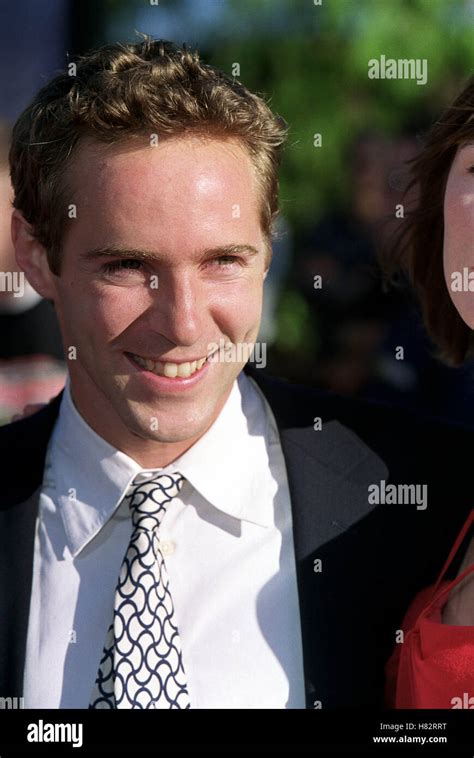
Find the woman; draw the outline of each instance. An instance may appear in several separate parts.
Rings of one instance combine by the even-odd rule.
[[[400,265],[406,270],[420,298],[425,324],[443,359],[452,365],[459,366],[465,358],[474,356],[474,79],[472,76],[466,87],[430,130],[421,153],[412,163],[409,190],[413,199],[414,208],[403,221],[404,227],[398,242],[390,269]],[[388,708],[474,708],[474,507],[447,557],[437,581],[417,595],[402,622],[403,638],[395,647],[386,669],[386,699]],[[452,564],[462,560],[455,578],[448,578]]]

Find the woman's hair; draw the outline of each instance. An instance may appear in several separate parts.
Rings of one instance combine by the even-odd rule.
[[[421,151],[410,163],[409,180],[405,193],[411,207],[405,213],[405,218],[399,221],[403,228],[396,234],[394,245],[384,262],[385,274],[392,274],[398,269],[405,270],[420,300],[423,317],[428,331],[438,348],[440,357],[451,365],[460,365],[465,358],[474,355],[473,331],[468,327],[458,313],[452,301],[444,279],[443,256],[444,224],[444,197],[449,171],[459,146],[474,139],[474,76],[472,76],[461,93],[433,125],[425,137]]]
[[[282,147],[287,135],[287,126],[283,119],[273,113],[261,97],[248,91],[241,83],[199,60],[199,53],[163,40],[154,40],[146,36],[141,43],[107,45],[82,57],[42,88],[33,101],[20,116],[14,127],[9,159],[14,195],[14,207],[22,211],[36,238],[46,249],[50,268],[56,275],[60,274],[61,248],[71,195],[67,191],[65,171],[81,140],[87,138],[106,143],[117,143],[137,136],[178,137],[188,134],[225,139],[237,139],[247,149],[254,168],[259,196],[261,225],[268,253],[273,223],[278,213],[278,171]]]

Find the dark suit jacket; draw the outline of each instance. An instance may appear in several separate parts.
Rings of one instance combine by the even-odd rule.
[[[468,456],[474,448],[471,431],[422,420],[396,409],[340,398],[264,376],[261,371],[247,368],[263,391],[276,417],[287,469],[291,498],[305,676],[306,708],[383,707],[383,671],[403,615],[414,594],[435,579],[455,537],[473,504]],[[32,416],[0,429],[0,459],[2,468],[0,506],[0,697],[22,696],[22,690],[31,585],[35,527],[46,449],[59,410],[60,394],[50,404]],[[428,509],[419,511],[415,505],[370,505],[367,487],[383,480],[395,483],[428,485]],[[314,417],[322,417],[322,430],[314,431]],[[321,571],[315,571],[315,559],[321,559]]]

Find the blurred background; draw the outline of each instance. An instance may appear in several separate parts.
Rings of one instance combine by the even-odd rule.
[[[267,342],[267,372],[341,393],[411,406],[465,425],[474,426],[474,366],[472,361],[458,370],[441,365],[424,332],[416,304],[407,286],[384,289],[376,255],[402,220],[396,215],[406,181],[406,161],[414,156],[429,125],[462,87],[474,69],[474,0],[14,0],[1,0],[0,11],[0,272],[17,272],[9,237],[10,191],[6,159],[11,125],[41,85],[77,55],[106,42],[137,41],[137,31],[199,48],[202,59],[241,80],[249,88],[263,95],[291,127],[281,172],[281,208],[271,272],[266,281],[264,316],[259,340]],[[66,371],[54,309],[25,284],[24,297],[0,290],[0,423],[5,423],[29,405],[48,401],[63,387]],[[368,62],[383,55],[388,59],[427,59],[428,81],[420,86],[415,79],[369,79]]]

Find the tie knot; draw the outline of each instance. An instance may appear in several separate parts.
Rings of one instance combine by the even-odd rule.
[[[133,526],[149,530],[153,530],[159,526],[167,505],[179,492],[184,482],[184,477],[178,473],[168,474],[163,474],[140,472],[131,483],[126,495],[131,512]]]

